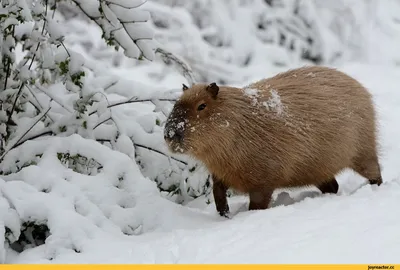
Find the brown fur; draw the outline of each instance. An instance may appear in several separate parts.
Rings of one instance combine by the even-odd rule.
[[[324,193],[337,193],[338,185],[334,175],[349,167],[369,180],[371,184],[382,184],[377,154],[375,112],[370,94],[358,81],[339,71],[325,67],[301,67],[254,83],[244,88],[219,87],[215,84],[196,84],[189,88],[183,87],[184,93],[176,103],[167,121],[165,129],[165,139],[171,151],[189,154],[204,163],[213,176],[215,201],[218,212],[224,216],[229,210],[225,196],[227,187],[250,195],[249,209],[267,209],[274,189],[316,185]],[[274,90],[279,95],[281,106],[268,106],[274,103],[271,99]],[[258,97],[250,97],[242,91],[249,88],[258,90]],[[207,104],[202,111],[196,109],[202,104]],[[181,136],[171,136],[177,133]]]

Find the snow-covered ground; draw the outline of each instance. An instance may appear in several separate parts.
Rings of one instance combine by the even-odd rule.
[[[44,244],[18,254],[9,248],[2,251],[7,263],[399,263],[400,237],[400,142],[400,69],[389,66],[349,64],[340,68],[360,80],[374,95],[379,115],[379,139],[382,146],[381,161],[384,184],[379,187],[362,186],[366,180],[351,172],[345,172],[338,177],[340,187],[338,195],[321,195],[314,189],[291,192],[293,199],[284,191],[278,195],[273,208],[261,211],[247,211],[247,197],[231,197],[229,202],[234,215],[232,219],[218,217],[213,203],[207,205],[201,197],[184,206],[176,204],[160,197],[154,184],[141,175],[138,168],[129,157],[131,149],[124,149],[128,144],[120,142],[126,155],[76,135],[65,138],[55,138],[33,144],[27,143],[8,155],[1,169],[12,168],[17,161],[21,164],[35,156],[37,149],[46,149],[37,165],[26,167],[17,174],[11,174],[0,179],[0,191],[7,200],[0,200],[0,211],[7,226],[18,237],[19,226],[17,216],[24,220],[42,220],[47,222],[51,233]],[[95,159],[105,167],[99,172],[92,172],[91,176],[80,174],[64,167],[60,163],[57,154],[68,149],[72,155],[78,153]],[[275,72],[260,70],[253,72],[254,80]],[[129,106],[123,106],[129,115]],[[171,80],[171,85],[180,82]],[[0,231],[0,240],[4,233]]]

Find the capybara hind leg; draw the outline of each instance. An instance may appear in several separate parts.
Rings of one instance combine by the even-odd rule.
[[[249,210],[260,210],[267,209],[271,200],[271,195],[272,197],[273,190],[262,190],[258,191],[253,191],[249,192],[250,201],[249,206]]]
[[[228,188],[221,180],[217,178],[214,175],[212,176],[213,180],[213,194],[216,207],[216,209],[219,213],[221,216],[225,216],[226,218],[229,211],[229,206],[227,200],[227,196],[226,191],[227,193]]]
[[[380,168],[377,158],[373,157],[375,158],[364,159],[366,158],[361,158],[357,160],[354,164],[353,169],[359,174],[364,177],[368,179],[368,180],[371,185],[376,185],[380,186],[382,184],[382,180]]]
[[[317,186],[319,189],[323,194],[330,193],[337,194],[339,187],[337,180],[334,178],[333,178],[329,180],[329,181],[319,185],[320,186]]]

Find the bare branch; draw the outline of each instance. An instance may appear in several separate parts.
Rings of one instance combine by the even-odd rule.
[[[119,80],[117,80],[113,82],[108,85],[104,88],[104,91],[106,91],[113,86],[117,84]]]
[[[164,156],[168,158],[170,158],[178,162],[187,166],[189,164],[186,162],[173,157],[171,157],[168,155],[159,150],[157,150],[153,148],[140,144],[134,143],[135,148],[136,147],[143,148],[148,150],[159,154]],[[110,140],[108,139],[96,139],[96,141],[101,142],[110,142]]]
[[[126,101],[122,101],[111,104],[107,106],[107,108],[111,108],[113,107],[122,105],[131,103],[144,102],[153,102],[153,100],[163,101],[167,101],[174,102],[177,100],[175,99],[133,99],[134,97]],[[92,115],[97,112],[97,110],[89,113],[89,115]]]
[[[114,5],[119,6],[123,8],[130,9],[138,8],[139,7],[146,3],[148,1],[144,1],[138,5],[125,6],[119,3],[115,2],[111,0],[106,0],[106,2],[110,5]]]
[[[69,57],[71,57],[71,56],[68,50],[62,41],[60,41],[61,44],[65,50]]]
[[[4,89],[5,91],[7,88],[8,78],[10,74],[11,70],[11,62],[12,64],[11,58],[8,57],[7,60],[7,67],[5,80]],[[12,36],[14,36],[15,28],[14,24],[12,27]]]
[[[25,86],[25,82],[22,82],[20,87],[15,98],[10,114],[7,122],[10,123],[11,121],[12,115],[15,109],[16,104],[19,97],[24,86]],[[28,68],[30,70],[32,66],[35,59],[36,53],[38,50],[40,46],[40,40],[37,44],[37,46],[35,52],[32,57],[31,62]],[[45,17],[47,14],[48,4],[48,0],[46,0],[45,3]],[[45,29],[46,21],[47,20],[44,20],[42,29],[41,34],[43,35]],[[7,84],[7,79],[8,75],[6,78],[6,82]]]
[[[51,107],[50,106],[47,110],[37,117],[37,120],[32,124],[30,128],[23,133],[22,136],[20,136],[18,140],[9,147],[6,147],[5,151],[1,157],[0,156],[0,161],[2,161],[5,156],[11,149],[15,148],[15,147],[22,139],[36,124],[41,121],[42,118],[46,116],[49,111],[50,111]]]
[[[168,158],[170,158],[187,166],[188,164],[187,162],[180,160],[176,158],[170,156],[160,151],[150,147],[145,146],[140,144],[134,143],[134,146],[137,147],[143,148],[157,153],[163,155]]]
[[[108,118],[107,118],[97,123],[93,128],[93,131],[95,129],[106,122],[110,120],[112,120],[112,118],[110,117]]]
[[[54,134],[50,129],[46,128],[44,130],[34,135],[32,135],[28,137],[14,145],[12,149],[17,147],[24,143],[25,142],[29,140],[32,140],[43,136],[50,135],[54,135]]]
[[[18,91],[14,100],[13,105],[11,109],[11,111],[8,117],[7,123],[11,123],[12,116],[15,109],[15,108],[17,101],[18,100],[23,88],[25,84],[24,81],[23,84],[22,82]]]
[[[196,82],[196,80],[192,70],[189,65],[172,53],[165,50],[166,49],[161,48],[157,48],[155,52],[155,53],[159,53],[162,57],[165,63],[166,59],[171,60],[181,67],[182,72],[184,76],[188,81],[191,86]]]
[[[133,21],[127,21],[121,20],[119,21],[123,24],[136,23],[140,22],[143,23],[148,21],[145,20],[141,20],[135,21],[131,20]]]
[[[37,105],[34,105],[32,101],[29,102],[33,105],[33,106],[40,111],[42,111],[44,109],[38,98],[36,96],[34,92],[31,88],[31,87],[27,85],[27,88],[37,103]],[[54,122],[54,118],[53,120],[50,115],[48,115],[49,119],[53,122]]]
[[[65,105],[59,100],[54,96],[53,96],[45,90],[40,85],[36,83],[35,86],[36,88],[45,94],[54,101],[70,113],[73,113],[73,111]]]

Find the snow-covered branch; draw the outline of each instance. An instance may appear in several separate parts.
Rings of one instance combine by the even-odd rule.
[[[154,50],[152,42],[153,36],[153,32],[151,28],[147,26],[147,21],[150,19],[149,12],[137,9],[146,2],[141,0],[127,1],[122,0],[116,1],[117,0],[112,1],[108,0],[104,1],[90,0],[72,0],[88,17],[101,27],[103,31],[103,38],[107,41],[108,45],[117,45],[123,48],[126,56],[137,59],[142,59],[143,57],[149,60],[154,60]]]

